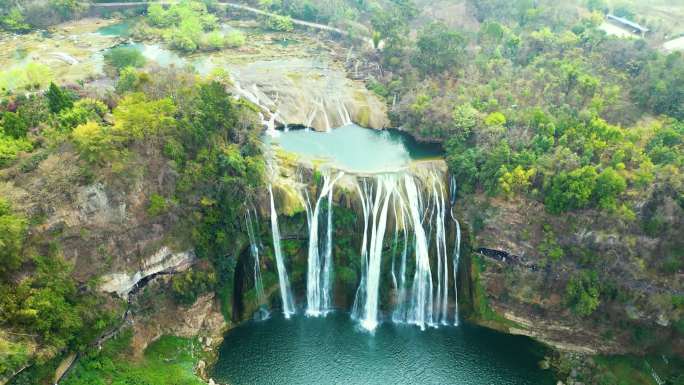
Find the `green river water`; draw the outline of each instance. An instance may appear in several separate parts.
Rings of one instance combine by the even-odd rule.
[[[282,385],[321,385],[325,384],[354,385],[415,385],[419,384],[432,385],[538,385],[554,383],[550,372],[539,369],[538,361],[542,359],[541,348],[528,338],[503,334],[465,323],[458,327],[449,326],[421,331],[416,327],[386,323],[381,324],[372,335],[360,330],[346,313],[334,313],[325,318],[308,318],[300,315],[286,321],[279,313],[267,321],[247,323],[238,327],[227,334],[220,350],[219,360],[214,368],[213,377],[219,383],[235,385]]]

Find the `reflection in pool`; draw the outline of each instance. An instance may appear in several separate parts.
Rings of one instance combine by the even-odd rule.
[[[420,385],[424,384],[447,385],[534,385],[553,384],[551,373],[539,369],[537,362],[542,358],[542,348],[526,337],[507,335],[465,323],[458,327],[443,327],[422,332],[416,327],[382,323],[373,335],[359,331],[346,313],[334,313],[325,318],[307,318],[299,315],[287,321],[278,313],[265,322],[250,322],[235,329],[228,333],[220,349],[218,361],[214,369],[213,378],[220,383],[235,385],[259,384],[318,385],[327,384],[358,385]]]
[[[324,133],[304,129],[281,132],[276,137],[264,136],[264,142],[277,144],[283,149],[309,159],[324,159],[332,162],[335,166],[348,171],[365,172],[369,173],[390,171],[394,171],[405,168],[411,160],[434,158],[442,156],[440,146],[421,143],[416,142],[412,137],[396,130],[376,130],[364,128],[354,124],[350,124]]]

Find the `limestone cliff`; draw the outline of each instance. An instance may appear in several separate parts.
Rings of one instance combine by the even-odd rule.
[[[648,237],[640,227],[612,216],[589,210],[562,216],[548,215],[540,203],[517,199],[512,201],[470,195],[458,204],[458,213],[465,217],[471,236],[472,255],[466,267],[472,286],[466,291],[476,313],[473,317],[477,322],[516,334],[529,335],[560,350],[583,353],[643,353],[665,341],[681,352],[684,343],[674,330],[672,322],[682,316],[672,304],[673,298],[683,293],[682,272],[664,270],[662,263],[676,251],[666,247],[682,227],[681,208],[653,197],[651,201],[660,210],[675,211],[679,214],[669,216],[670,223],[662,233]],[[600,279],[599,306],[591,315],[576,315],[570,308],[567,296],[567,284],[582,269],[596,271]]]

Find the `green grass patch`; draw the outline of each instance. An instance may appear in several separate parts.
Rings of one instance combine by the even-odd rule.
[[[107,342],[100,351],[93,352],[81,358],[62,384],[67,385],[153,385],[161,384],[174,385],[200,385],[204,384],[194,373],[193,369],[201,356],[201,345],[194,339],[171,336],[163,336],[158,340],[149,345],[142,358],[132,358],[130,344],[133,332],[128,331]]]

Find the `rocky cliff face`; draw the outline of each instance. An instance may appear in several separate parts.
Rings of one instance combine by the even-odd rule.
[[[149,273],[154,273],[190,260],[190,253],[176,255],[172,250],[187,251],[187,242],[182,233],[169,238],[178,214],[171,210],[155,217],[148,215],[149,196],[154,193],[166,195],[174,189],[174,174],[162,159],[148,159],[147,168],[156,170],[156,175],[133,173],[125,180],[119,176],[109,176],[100,182],[92,183],[77,165],[77,156],[70,151],[66,151],[53,153],[38,163],[34,170],[22,173],[19,168],[7,169],[7,173],[19,173],[0,183],[0,193],[10,198],[17,209],[24,211],[29,218],[38,218],[40,222],[31,228],[31,241],[37,245],[44,245],[44,241],[51,240],[60,245],[60,250],[65,259],[73,263],[75,277],[84,282],[91,278],[115,272],[121,274],[132,274],[129,278],[118,277],[120,281],[127,280],[129,285]],[[118,291],[125,292],[124,287],[117,288],[112,287]],[[111,276],[106,280],[111,281],[115,276]]]
[[[671,323],[682,316],[673,304],[674,298],[683,294],[682,271],[666,271],[661,263],[678,251],[667,248],[682,226],[681,209],[665,202],[658,204],[659,210],[676,211],[680,214],[669,216],[671,222],[661,234],[647,236],[642,228],[601,213],[589,211],[570,214],[560,217],[547,214],[539,203],[523,200],[508,201],[475,196],[460,201],[459,210],[472,232],[471,282],[473,286],[470,298],[480,310],[475,318],[478,322],[513,333],[528,335],[564,351],[584,353],[642,353],[664,341],[682,351],[683,341],[674,331]],[[599,307],[589,315],[581,316],[572,312],[567,302],[567,284],[581,270],[593,270],[600,276]]]
[[[164,246],[158,251],[149,257],[142,260],[139,267],[132,271],[126,272],[115,272],[106,274],[101,277],[101,284],[99,289],[108,293],[115,293],[124,299],[139,284],[146,279],[158,274],[169,274],[185,270],[191,266],[195,260],[194,252],[191,250],[177,253],[173,253],[168,247]]]
[[[377,96],[367,90],[362,82],[354,81],[347,78],[343,68],[324,54],[313,59],[293,58],[283,58],[276,60],[266,60],[231,66],[231,73],[235,80],[235,93],[244,97],[268,110],[275,124],[310,127],[320,131],[325,131],[351,123],[370,128],[381,129],[388,127],[387,109]]]
[[[222,339],[223,334],[231,325],[225,320],[220,308],[220,304],[214,293],[208,293],[200,296],[192,305],[178,305],[169,294],[169,277],[160,277],[148,284],[145,289],[147,293],[137,294],[131,298],[131,314],[129,323],[133,331],[132,345],[134,354],[140,356],[149,344],[164,335],[173,335],[183,337],[194,337],[199,336],[207,350],[218,347]]]

